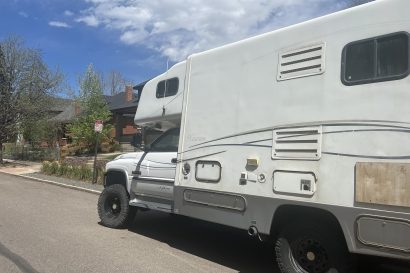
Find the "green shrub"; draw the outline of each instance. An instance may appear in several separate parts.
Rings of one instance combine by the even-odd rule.
[[[81,178],[80,176],[81,181],[82,180],[92,180],[92,175],[93,177],[92,170],[88,165],[85,164],[80,167]]]
[[[42,166],[42,167],[41,171],[46,174],[50,175],[53,174],[57,174],[59,170],[59,166],[58,162],[54,161],[55,162],[43,161]]]
[[[72,166],[71,177],[69,178],[76,179],[82,179],[80,178],[81,176],[81,171],[79,166]]]
[[[66,163],[62,162],[59,167],[57,174],[57,175],[62,176],[67,176],[68,170],[68,165]]]
[[[93,167],[87,164],[85,159],[77,158],[70,158],[72,159],[67,159],[60,163],[53,161],[54,162],[45,161],[42,163],[42,167],[41,171],[45,174],[50,175],[54,175],[66,177],[72,179],[82,180],[91,182],[93,177]],[[108,161],[106,160],[99,160],[96,162],[97,178],[97,184],[103,184],[105,166]]]
[[[73,167],[70,165],[66,164],[66,171],[64,175],[65,177],[70,178],[71,178],[73,170]]]
[[[50,170],[50,165],[52,164],[48,161],[43,161],[42,164],[41,172],[47,174],[49,174]]]
[[[50,166],[50,174],[57,174],[59,169],[59,163],[57,161],[53,161]]]

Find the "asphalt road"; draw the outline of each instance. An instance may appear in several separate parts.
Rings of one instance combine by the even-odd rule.
[[[142,272],[146,273],[155,272],[191,273],[195,272],[259,272],[279,272],[273,261],[273,250],[271,244],[262,244],[246,235],[246,232],[222,226],[182,217],[177,217],[155,212],[142,212],[138,214],[131,229],[117,230],[106,228],[98,224],[99,220],[96,211],[97,195],[81,192],[6,175],[0,173],[0,273],[13,272],[35,273],[58,272]],[[410,272],[408,264],[378,258],[369,260],[360,258],[360,272],[397,273]]]

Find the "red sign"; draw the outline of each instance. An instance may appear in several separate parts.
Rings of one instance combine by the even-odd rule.
[[[97,120],[96,119],[94,128],[95,132],[100,133],[102,132],[103,128],[103,121],[101,120]]]

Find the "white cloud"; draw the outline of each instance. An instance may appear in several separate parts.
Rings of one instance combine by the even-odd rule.
[[[100,23],[97,17],[93,15],[87,15],[89,16],[84,16],[80,17],[75,20],[77,22],[82,22],[89,26],[96,27],[100,24]]]
[[[58,21],[50,21],[48,24],[53,27],[64,28],[70,28],[71,26],[64,22]]]
[[[74,13],[73,12],[69,10],[65,10],[64,13],[65,16],[69,16],[69,17],[74,15]]]
[[[18,13],[21,17],[28,18],[29,17],[27,13],[23,11],[19,11]]]
[[[187,55],[265,32],[349,7],[356,4],[371,1],[369,0],[232,0],[170,0],[166,1],[156,0],[145,1],[139,0],[84,0],[90,5],[88,9],[82,11],[82,16],[75,20],[93,27],[102,26],[108,29],[118,31],[120,39],[123,43],[129,44],[142,45],[155,50],[175,61],[184,59]]]

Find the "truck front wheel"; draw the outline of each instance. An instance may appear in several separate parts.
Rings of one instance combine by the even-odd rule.
[[[279,267],[282,273],[349,273],[355,271],[355,263],[347,249],[343,238],[337,234],[333,234],[329,231],[329,227],[315,226],[292,225],[284,228],[278,238],[275,245],[276,259]]]
[[[116,184],[110,186],[105,188],[101,194],[98,201],[98,212],[102,225],[112,228],[123,228],[127,226],[133,219],[135,215],[135,208],[130,206],[129,205],[129,197],[127,191],[122,185]]]

